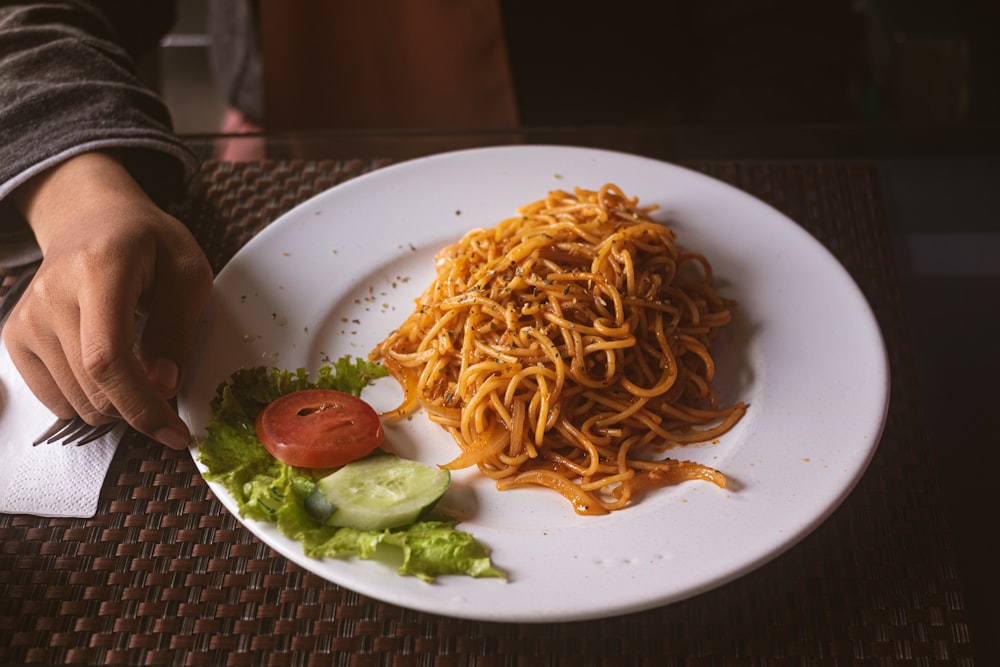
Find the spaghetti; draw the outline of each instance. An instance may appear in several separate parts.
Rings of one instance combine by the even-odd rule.
[[[462,452],[444,468],[459,469],[475,465],[503,490],[530,485],[549,487],[567,498],[579,514],[602,514],[619,509],[648,489],[700,478],[725,487],[725,474],[701,464],[656,456],[668,448],[715,439],[736,425],[747,409],[743,402],[721,407],[712,388],[715,369],[709,346],[717,330],[729,322],[732,302],[715,292],[711,264],[701,255],[680,249],[671,229],[650,219],[652,207],[642,208],[612,183],[597,190],[553,191],[492,228],[472,231],[437,255],[437,277],[417,300],[414,312],[371,352],[370,359],[380,360],[403,387],[403,403],[384,417],[400,419],[421,408],[450,433]]]

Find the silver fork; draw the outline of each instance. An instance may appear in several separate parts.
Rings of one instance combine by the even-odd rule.
[[[59,419],[33,442],[33,446],[52,443],[61,440],[63,446],[74,443],[78,446],[82,446],[99,439],[116,428],[122,422],[114,421],[95,426],[87,423],[77,416],[71,419]]]

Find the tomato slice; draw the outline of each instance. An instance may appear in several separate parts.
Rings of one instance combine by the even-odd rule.
[[[308,468],[327,468],[338,467],[369,454],[383,442],[383,431],[378,415],[372,407],[360,398],[339,391],[322,389],[309,389],[286,394],[267,405],[257,416],[255,425],[258,438],[266,449],[279,460],[289,465]]]

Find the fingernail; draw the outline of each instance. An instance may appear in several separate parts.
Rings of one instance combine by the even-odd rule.
[[[162,358],[156,358],[150,365],[148,369],[150,380],[161,390],[171,396],[176,391],[179,378],[179,368],[177,364],[171,360]]]
[[[177,450],[184,449],[189,445],[190,437],[189,433],[177,431],[173,429],[165,427],[157,431],[154,435],[155,440],[166,446]]]

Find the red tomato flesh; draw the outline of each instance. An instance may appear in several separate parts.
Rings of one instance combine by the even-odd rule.
[[[258,415],[255,422],[257,436],[265,448],[277,459],[291,466],[310,468],[327,468],[338,467],[369,454],[383,442],[383,430],[377,413],[368,403],[352,395],[334,390],[310,389],[284,395],[267,405]]]

